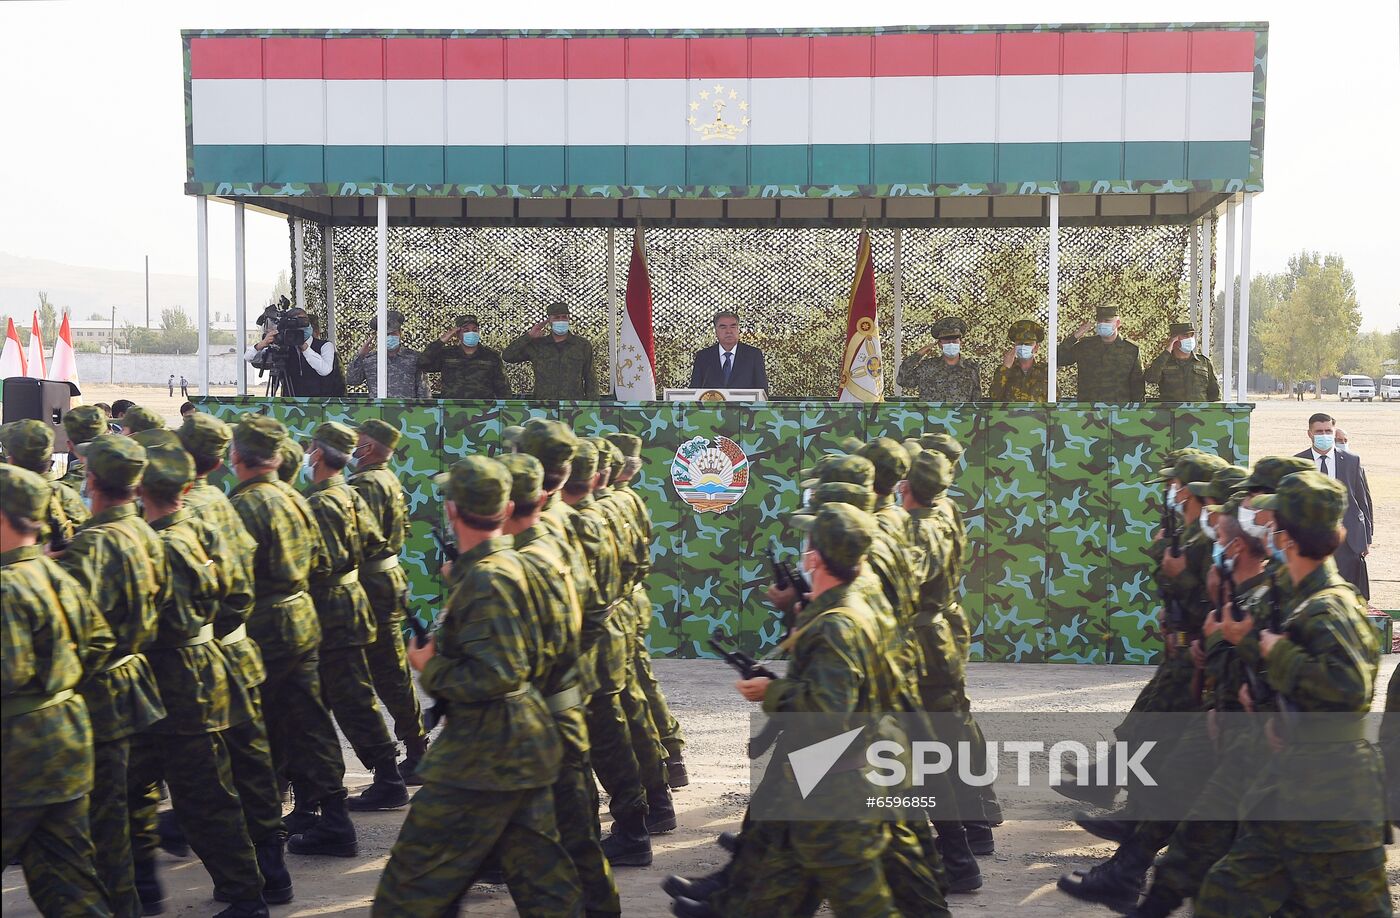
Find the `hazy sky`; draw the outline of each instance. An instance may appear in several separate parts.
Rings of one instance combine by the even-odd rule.
[[[0,85],[4,85],[0,171],[11,185],[0,207],[0,252],[64,262],[139,271],[146,253],[155,272],[195,273],[194,203],[183,194],[184,142],[180,29],[228,27],[549,28],[777,27],[966,22],[963,11],[986,23],[1142,21],[1270,21],[1265,153],[1265,192],[1255,200],[1254,270],[1280,270],[1290,254],[1303,247],[1340,253],[1355,273],[1366,329],[1400,325],[1400,225],[1400,184],[1395,175],[1400,155],[1400,25],[1397,0],[1364,0],[1328,5],[1280,0],[1222,0],[981,2],[943,6],[959,11],[954,18],[936,19],[940,7],[924,1],[816,7],[809,2],[711,0],[699,5],[614,0],[594,5],[526,1],[505,5],[410,1],[402,3],[298,0],[219,2],[114,2],[93,0],[28,0],[0,3]],[[249,304],[260,301],[288,260],[285,221],[252,214],[248,218]],[[211,271],[214,277],[232,277],[232,207],[210,205]]]

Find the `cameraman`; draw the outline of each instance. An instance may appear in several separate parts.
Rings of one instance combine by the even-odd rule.
[[[277,342],[279,332],[276,323],[267,323],[264,338],[250,347],[244,354],[245,361],[253,363],[261,351],[276,343],[285,343],[290,350],[290,355],[283,365],[288,387],[282,394],[298,397],[336,397],[345,395],[346,387],[343,370],[333,344],[317,336],[317,320],[300,307],[287,310],[285,318],[305,317],[310,324],[300,330],[305,335],[301,341]]]

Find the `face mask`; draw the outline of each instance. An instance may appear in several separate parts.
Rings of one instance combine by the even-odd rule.
[[[1270,549],[1272,557],[1281,565],[1286,565],[1287,561],[1286,551],[1277,547],[1274,538],[1277,534],[1277,530],[1270,529],[1268,537],[1267,544]]]
[[[1213,547],[1212,562],[1213,566],[1221,567],[1225,560],[1225,547],[1217,543]]]
[[[812,493],[812,489],[809,488],[802,491],[800,507],[805,507],[809,506]]]
[[[1199,517],[1200,526],[1206,537],[1212,540],[1216,539],[1216,530],[1209,523],[1209,514],[1203,507]]]
[[[1115,331],[1113,323],[1109,322],[1101,322],[1097,324],[1097,333],[1100,337],[1107,338],[1111,337]]]
[[[1335,442],[1334,440],[1334,447],[1337,452],[1345,453],[1349,452],[1349,443]]]
[[[400,336],[396,335],[387,335],[385,341],[386,349],[391,350],[397,349],[400,345]]]
[[[895,484],[892,494],[893,500],[896,505],[902,506],[904,499],[904,492],[903,483],[901,482]]]
[[[1196,340],[1193,338],[1185,338],[1179,341],[1179,346],[1183,353],[1189,354],[1193,353],[1196,347]]]
[[[92,498],[84,493],[81,499],[83,504],[90,514],[93,508]]]
[[[1319,452],[1325,452],[1333,448],[1335,444],[1335,438],[1334,434],[1317,434],[1312,437],[1314,448]]]
[[[1244,532],[1254,538],[1263,541],[1268,535],[1268,528],[1256,522],[1257,511],[1252,508],[1241,507],[1238,512],[1238,519]]]
[[[480,333],[471,331],[462,333],[462,342],[465,347],[474,347],[480,344]]]
[[[302,329],[303,335],[304,340],[308,342],[312,340],[313,336],[313,330],[309,326]]]
[[[1179,507],[1178,499],[1179,488],[1177,484],[1173,483],[1169,485],[1167,500],[1168,505],[1174,509]]]
[[[569,330],[571,324],[567,321],[560,320],[551,322],[551,328],[554,334],[559,335],[565,335]]]
[[[314,465],[311,454],[306,454],[303,459],[301,473],[305,478],[309,480],[313,478],[314,474]]]
[[[1035,348],[1031,345],[1017,345],[1015,349],[1015,354],[1018,359],[1025,360],[1031,359]]]
[[[801,570],[807,576],[809,583],[814,573],[814,569],[808,566],[807,559],[815,554],[810,548],[805,548],[801,560]]]
[[[945,357],[957,357],[960,353],[960,343],[955,342],[951,343],[946,343],[942,345],[942,352]]]

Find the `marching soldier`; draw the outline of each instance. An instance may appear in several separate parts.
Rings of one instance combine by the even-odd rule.
[[[83,501],[73,489],[64,485],[50,474],[54,436],[49,426],[38,420],[24,419],[0,425],[0,443],[10,463],[39,475],[48,484],[51,495],[50,508],[44,519],[45,525],[39,534],[41,541],[49,541],[53,530],[58,530],[60,545],[70,540],[75,530],[87,520],[90,514]]]
[[[995,401],[1022,402],[1045,402],[1048,397],[1048,368],[1045,362],[1037,359],[1036,351],[1045,338],[1045,330],[1039,323],[1029,320],[1018,320],[1010,325],[1008,336],[1011,345],[1004,354],[1002,363],[996,370],[989,388],[988,398]]]
[[[94,866],[95,852],[90,828],[89,806],[94,776],[93,732],[86,704],[76,688],[103,668],[117,641],[85,590],[44,554],[36,536],[52,496],[47,482],[35,474],[12,465],[0,465],[0,608],[5,638],[0,644],[3,708],[0,712],[3,810],[0,863],[21,862],[30,896],[42,915],[111,916],[104,887]]]
[[[856,454],[870,461],[874,468],[872,487],[876,497],[873,514],[881,531],[898,540],[907,551],[909,515],[895,495],[896,486],[906,477],[910,461],[908,453],[897,441],[887,437],[878,437],[861,446]]]
[[[164,419],[152,409],[141,406],[131,406],[121,418],[122,434],[127,436],[147,430],[156,429],[162,429],[166,427]]]
[[[974,361],[964,358],[961,353],[961,342],[967,331],[966,322],[956,317],[944,317],[935,323],[931,331],[934,341],[903,360],[896,382],[903,388],[916,390],[920,400],[939,402],[967,402],[982,399],[980,369]]]
[[[69,463],[61,481],[77,493],[81,493],[85,475],[82,457],[85,452],[86,444],[100,435],[109,431],[107,414],[98,406],[81,405],[74,407],[63,415],[63,424],[69,440]]]
[[[1144,380],[1138,347],[1120,336],[1121,320],[1117,306],[1109,305],[1096,308],[1096,325],[1085,321],[1059,344],[1058,365],[1062,367],[1078,367],[1077,396],[1078,401],[1117,403],[1140,402],[1144,401]],[[1095,336],[1087,336],[1091,329],[1097,332]]]
[[[1163,350],[1144,371],[1144,383],[1158,385],[1160,401],[1191,402],[1219,401],[1220,389],[1213,364],[1209,358],[1199,353],[1193,326],[1189,321],[1170,324],[1170,336]]]

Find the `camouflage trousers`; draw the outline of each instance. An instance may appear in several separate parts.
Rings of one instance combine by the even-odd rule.
[[[104,889],[94,865],[95,852],[88,819],[89,798],[86,794],[74,800],[34,807],[4,808],[0,818],[0,864],[7,865],[19,857],[30,897],[41,914],[47,916],[110,916]]]
[[[601,849],[597,786],[592,774],[582,708],[574,708],[554,714],[564,742],[559,776],[552,787],[556,823],[562,844],[572,864],[581,888],[583,905],[587,915],[620,914],[620,901],[611,867]]]
[[[243,811],[247,831],[252,842],[257,845],[275,837],[284,838],[286,833],[282,818],[282,807],[268,734],[260,701],[260,689],[250,688],[246,690],[253,713],[251,718],[224,731],[225,744],[230,756],[232,777]]]
[[[413,684],[405,652],[403,630],[406,611],[406,580],[400,567],[389,571],[362,574],[361,584],[375,612],[377,624],[375,640],[364,648],[374,688],[393,721],[395,738],[405,743],[413,743],[424,738],[421,706]]]
[[[243,809],[233,780],[231,762],[223,732],[188,735],[164,734],[148,731],[132,739],[128,776],[132,797],[133,860],[141,863],[153,861],[156,855],[156,808],[150,805],[150,791],[163,778],[169,787],[172,806],[190,844],[212,878],[216,889],[233,901],[256,900],[262,895],[263,882],[245,823]]]
[[[435,918],[454,913],[454,904],[466,893],[487,857],[494,854],[505,874],[511,895],[520,916],[582,916],[579,883],[555,825],[555,807],[550,787],[516,791],[471,790],[430,782],[417,791],[376,890],[371,915],[386,918],[408,916]]]
[[[1290,851],[1289,838],[1307,835],[1312,829],[1307,823],[1253,822],[1243,823],[1228,853],[1211,867],[1193,903],[1196,918],[1246,918],[1273,915],[1334,915],[1352,918],[1388,918],[1393,914],[1387,884],[1384,847],[1378,846],[1366,850],[1331,853]]]
[[[319,675],[319,652],[314,650],[302,654],[263,659],[268,675],[260,691],[276,702],[263,709],[275,769],[293,782],[299,802],[312,804],[344,790],[344,763],[334,725],[323,701]]]
[[[624,630],[623,654],[625,662],[625,686],[619,698],[627,721],[630,739],[637,762],[642,786],[653,793],[664,793],[667,786],[666,760],[667,754],[658,725],[652,714],[653,708],[642,684],[638,667],[637,641],[639,623],[635,614],[638,598],[634,590],[625,609],[619,610]],[[646,658],[644,644],[642,657]]]
[[[650,709],[651,718],[668,759],[680,758],[685,742],[680,723],[671,712],[666,698],[653,671],[650,654],[645,638],[650,626],[652,611],[650,599],[644,585],[638,585],[634,591],[633,601],[636,607],[636,614],[634,632],[632,670]]]
[[[1164,658],[1149,681],[1140,692],[1124,721],[1115,730],[1116,739],[1132,742],[1139,722],[1133,715],[1140,713],[1179,713],[1201,710],[1201,704],[1193,689],[1195,670],[1188,650],[1176,648],[1171,655]]]
[[[627,638],[618,613],[608,619],[604,633],[595,645],[599,688],[590,697],[585,710],[593,770],[609,797],[609,810],[614,819],[620,819],[640,809],[645,812],[646,800],[644,777],[655,781],[653,772],[643,773],[632,740],[632,727],[624,703],[627,686]],[[636,706],[629,700],[628,704],[636,711]]]
[[[132,856],[128,799],[128,771],[130,752],[130,739],[94,743],[94,789],[90,797],[89,815],[97,873],[106,891],[108,904],[117,918],[134,918],[141,915],[141,906],[136,892]]]
[[[323,647],[320,652],[320,681],[323,700],[363,765],[368,769],[394,764],[397,758],[397,747],[378,708],[364,646]]]

